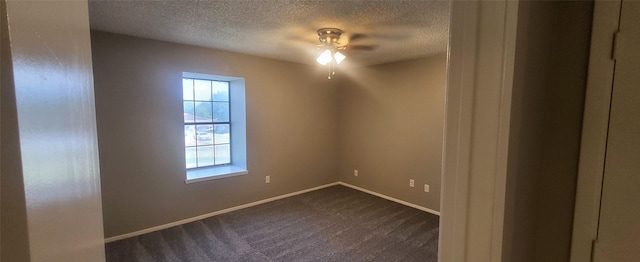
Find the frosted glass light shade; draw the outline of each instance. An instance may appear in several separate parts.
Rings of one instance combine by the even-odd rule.
[[[331,51],[329,50],[325,50],[316,60],[319,64],[324,65],[325,65],[330,62],[331,62],[332,58]]]
[[[345,56],[339,52],[337,52],[334,54],[334,58],[336,62],[336,64],[339,64],[347,57]]]

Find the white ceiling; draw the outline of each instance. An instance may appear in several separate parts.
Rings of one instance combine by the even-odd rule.
[[[313,64],[318,51],[316,46],[319,42],[316,30],[325,27],[336,27],[345,31],[346,39],[353,33],[368,35],[353,41],[354,45],[377,45],[376,49],[371,51],[347,50],[347,58],[351,64],[372,65],[417,58],[445,52],[447,47],[449,16],[449,1],[411,1],[373,1],[361,0],[339,1],[333,0],[317,1],[283,0],[261,1],[196,1],[184,0],[162,1],[117,1],[95,0],[89,2],[91,29],[191,45],[201,46],[293,62],[308,64]]]

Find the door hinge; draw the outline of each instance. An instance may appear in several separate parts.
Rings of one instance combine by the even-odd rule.
[[[619,50],[618,51],[619,41],[619,35],[620,31],[616,31],[613,36],[612,48],[611,55],[611,59],[615,61],[617,58]]]

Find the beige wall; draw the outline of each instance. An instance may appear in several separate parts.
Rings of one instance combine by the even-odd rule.
[[[344,81],[340,82],[340,113],[338,117],[339,122],[340,180],[376,192],[438,211],[440,199],[440,184],[446,75],[446,54],[436,56],[357,69],[345,72]],[[430,193],[423,192],[423,184],[430,184]],[[415,188],[409,187],[409,179],[415,179]],[[354,169],[359,170],[359,176],[354,176]]]
[[[336,90],[323,74],[314,67],[238,54],[101,32],[93,32],[92,36],[98,129],[102,179],[105,235],[110,237],[197,216],[203,214],[337,181],[337,109]],[[244,77],[246,81],[248,175],[185,184],[183,119],[181,75],[186,72]],[[271,184],[264,184],[265,175],[271,175]]]
[[[2,187],[2,215],[2,261],[104,261],[104,241],[98,165],[98,156],[89,29],[88,6],[86,1],[49,2],[31,1],[8,1],[6,5],[11,49],[11,60],[6,60],[7,48],[3,45],[2,74]],[[28,236],[28,244],[24,235],[25,229]],[[7,40],[3,30],[3,43]],[[8,185],[13,188],[5,190]]]
[[[524,1],[519,4],[517,43],[514,73],[514,84],[511,122],[503,253],[504,261],[568,261],[569,257],[582,117],[592,13],[592,2]]]
[[[102,177],[105,236],[110,237],[148,228],[263,199],[342,180],[346,182],[438,211],[444,99],[445,55],[354,70],[340,68],[336,79],[328,81],[322,67],[297,64],[214,50],[102,32],[93,32],[92,36],[97,115]],[[242,77],[246,78],[248,175],[188,184],[184,183],[181,76],[184,71],[189,72]],[[352,180],[351,164],[358,161],[361,172],[360,180]],[[356,152],[361,145],[369,153],[358,159]],[[408,190],[408,178],[416,179],[416,188]],[[431,193],[424,193],[421,186],[425,183],[431,184]],[[387,155],[374,152],[374,148],[388,148]],[[263,177],[271,175],[271,184],[265,184]],[[361,132],[366,139],[354,140]],[[387,139],[390,133],[398,134],[395,138]],[[362,106],[375,111],[358,110]]]

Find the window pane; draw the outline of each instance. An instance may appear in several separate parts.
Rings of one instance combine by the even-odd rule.
[[[212,106],[213,106],[211,102],[195,102],[195,110],[194,108],[195,114],[195,122],[212,122]]]
[[[197,125],[196,130],[196,138],[198,146],[203,145],[209,145],[213,144],[214,140],[213,139],[213,125]]]
[[[194,122],[194,107],[194,102],[189,101],[185,101],[183,102],[184,114],[184,122],[186,123],[190,123]]]
[[[230,131],[229,124],[221,124],[219,125],[215,125],[214,130],[214,142],[217,144],[225,144],[230,143]]]
[[[213,83],[212,81],[213,91],[213,100],[216,101],[229,101],[229,83],[227,82],[214,81]]]
[[[195,96],[195,100],[207,101],[211,101],[211,81],[203,80],[194,80]]]
[[[193,100],[193,79],[187,79],[183,78],[183,100]]]
[[[183,78],[183,98],[185,145],[185,159],[187,168],[193,168],[227,164],[231,164],[230,128],[230,124],[212,124],[218,122],[230,122],[229,86],[229,82],[223,81]],[[196,123],[197,125],[189,124]]]
[[[185,146],[195,146],[196,144],[196,136],[195,127],[191,125],[186,125],[184,126],[185,136]]]
[[[197,147],[197,149],[198,167],[209,166],[214,165],[214,157],[213,146],[203,146],[201,147]]]
[[[185,153],[186,164],[186,168],[193,168],[197,167],[196,156],[196,148],[194,147],[189,147],[191,148],[186,148]]]
[[[231,162],[230,153],[230,146],[229,144],[225,144],[223,145],[216,145],[215,148],[215,164],[228,164]]]
[[[219,122],[228,122],[229,120],[229,103],[227,102],[214,102],[213,105],[214,113],[213,118],[214,116],[214,121]]]

